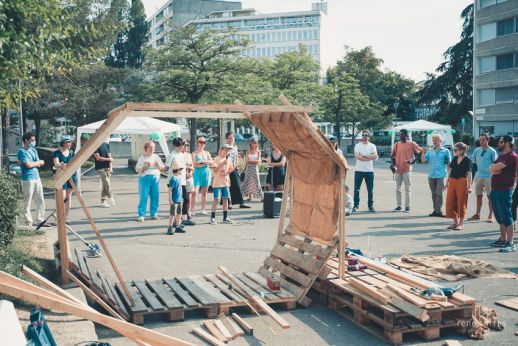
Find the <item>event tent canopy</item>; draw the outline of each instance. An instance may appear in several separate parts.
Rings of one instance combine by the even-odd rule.
[[[442,146],[446,145],[453,146],[453,142],[452,129],[450,125],[443,125],[431,122],[424,120],[419,120],[412,122],[408,123],[395,127],[391,129],[392,133],[392,141],[391,139],[392,146],[394,145],[396,133],[403,129],[409,130],[410,140],[412,137],[412,132],[424,131],[428,131],[427,136],[427,145],[432,145],[432,140],[431,138],[433,134],[440,134],[443,138]]]

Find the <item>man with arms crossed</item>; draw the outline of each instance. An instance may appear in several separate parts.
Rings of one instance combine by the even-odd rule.
[[[370,136],[369,130],[362,130],[362,140],[355,145],[354,152],[356,164],[354,179],[354,206],[352,210],[354,213],[358,210],[360,199],[360,190],[363,179],[365,181],[368,194],[368,207],[370,212],[375,212],[373,205],[373,187],[374,183],[373,160],[377,160],[378,156],[376,146],[372,143],[369,142]]]

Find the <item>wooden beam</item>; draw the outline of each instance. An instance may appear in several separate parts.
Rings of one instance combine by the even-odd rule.
[[[206,321],[203,323],[205,327],[209,332],[210,334],[221,342],[228,343],[228,340],[216,326],[215,327],[214,321]]]
[[[405,291],[405,290],[393,284],[387,284],[387,287],[396,293],[402,298],[407,301],[417,306],[421,307],[425,307],[427,303],[425,300],[424,303],[421,297],[421,299],[413,294],[413,293]]]
[[[110,112],[105,122],[101,126],[76,154],[68,164],[67,168],[55,176],[54,187],[57,188],[62,187],[82,165],[95,151],[110,134],[113,131],[120,125],[126,117],[125,111],[129,108],[127,103],[111,111]]]
[[[190,112],[168,111],[132,111],[127,113],[127,117],[141,117],[164,118],[186,118],[209,119],[246,119],[247,117],[241,112],[210,112],[206,111]]]
[[[232,315],[231,315],[233,319],[247,334],[252,335],[253,335],[253,327],[251,326],[237,314],[236,313],[232,313]]]
[[[339,186],[339,192],[338,196],[339,200],[338,215],[338,224],[339,246],[339,278],[343,279],[344,275],[345,267],[344,269],[345,261],[345,204],[345,182],[346,184],[345,170],[340,167]]]
[[[213,321],[215,326],[227,340],[228,341],[233,340],[233,336],[231,333],[222,322],[221,320],[217,319]]]
[[[91,226],[95,233],[97,238],[117,277],[128,299],[132,306],[136,305],[135,304],[133,298],[112,256],[108,248],[89,211],[81,195],[72,179],[69,180],[69,181],[78,200]]]
[[[195,327],[192,329],[193,333],[194,333],[199,336],[210,344],[214,346],[225,346],[225,344],[214,337],[210,334],[206,332],[200,327]]]
[[[69,256],[68,241],[66,229],[65,208],[64,204],[63,187],[59,185],[55,190],[56,215],[57,221],[58,239],[60,255],[61,280],[62,284],[68,284],[68,278],[65,272],[69,270]]]
[[[24,265],[22,265],[21,272],[28,277],[42,286],[53,292],[62,296],[74,302],[79,304],[83,304],[83,302],[77,298],[61,288],[42,276]],[[67,269],[64,273],[68,276],[69,271]]]
[[[292,112],[309,113],[314,111],[314,107],[308,106],[286,105],[282,106],[274,105],[255,105],[231,104],[193,104],[171,103],[130,103],[129,106],[132,110],[139,111],[168,111],[191,112],[237,112],[244,113],[267,112]]]
[[[60,311],[67,313],[96,322],[116,331],[125,336],[133,340],[140,340],[153,345],[161,345],[165,346],[172,345],[192,345],[191,343],[175,338],[166,335],[158,332],[134,325],[130,323],[101,314],[90,309],[72,302],[60,296],[56,298],[54,293],[49,291],[45,291],[47,294],[29,291],[17,285],[8,284],[3,281],[0,284],[0,292],[7,295],[17,298],[48,309]]]
[[[219,318],[232,335],[233,339],[245,335],[245,333],[239,326],[232,318],[228,317],[223,314],[224,315]]]
[[[291,175],[290,166],[288,163],[285,176],[285,181],[282,202],[281,206],[279,223],[278,227],[277,242],[278,243],[284,231],[284,227],[287,207],[289,194],[291,193],[291,179],[292,181]]]
[[[351,285],[362,292],[380,302],[383,304],[387,304],[389,303],[389,299],[388,297],[384,295],[374,287],[365,283],[354,278],[350,278],[348,281],[350,285]]]

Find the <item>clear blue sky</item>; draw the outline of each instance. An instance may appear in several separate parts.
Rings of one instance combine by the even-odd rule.
[[[461,30],[460,12],[473,0],[328,0],[329,15],[334,22],[337,32],[335,45],[328,48],[334,51],[338,58],[342,56],[346,45],[356,49],[360,49],[366,46],[372,46],[378,56],[385,61],[385,66],[417,81],[423,80],[426,72],[433,72],[443,59],[442,54],[449,46],[458,41]],[[317,0],[241,0],[243,8],[254,8],[258,11],[264,13],[284,12],[311,9],[311,3]],[[143,0],[148,17],[167,0]]]

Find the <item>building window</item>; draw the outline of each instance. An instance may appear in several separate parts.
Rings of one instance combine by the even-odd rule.
[[[479,93],[478,106],[485,106],[494,105],[495,103],[495,89],[481,89],[483,90],[479,90]]]
[[[497,26],[496,22],[492,22],[492,23],[485,24],[480,26],[479,29],[479,42],[481,42],[496,38],[497,30]]]
[[[512,103],[514,102],[513,97],[513,89],[514,88],[511,87],[507,88],[497,88],[495,91],[495,103],[498,104],[503,104]]]
[[[496,60],[495,56],[488,56],[490,57],[485,57],[479,58],[479,72],[480,74],[489,72],[497,70],[496,69]]]
[[[501,36],[508,35],[512,34],[514,31],[514,22],[515,22],[514,18],[510,18],[505,20],[499,21],[497,23],[497,36]]]
[[[514,57],[513,52],[509,54],[501,55],[496,57],[496,70],[500,70],[513,68],[514,66]]]
[[[487,7],[493,5],[495,5],[497,3],[501,3],[506,1],[508,0],[479,0],[479,8],[482,8]]]

